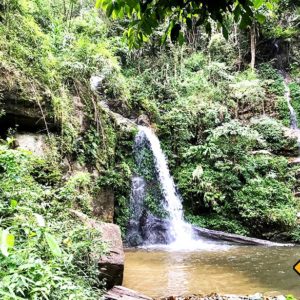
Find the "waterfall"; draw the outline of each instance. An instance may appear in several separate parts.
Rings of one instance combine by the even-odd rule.
[[[148,248],[161,248],[173,251],[198,250],[227,249],[230,247],[225,243],[201,237],[191,224],[185,222],[183,208],[181,198],[176,189],[175,184],[169,170],[167,160],[163,152],[158,138],[151,129],[143,126],[139,126],[139,131],[135,138],[134,153],[137,169],[136,174],[132,179],[132,186],[129,211],[131,215],[127,229],[126,242],[128,246],[145,246]],[[151,210],[147,201],[147,193],[152,192],[155,186],[159,191],[156,195],[156,210],[163,211],[162,214],[157,214]]]
[[[164,202],[163,206],[168,215],[168,227],[167,232],[169,236],[168,240],[173,241],[173,245],[186,245],[193,242],[193,231],[191,225],[184,221],[183,207],[182,206],[181,199],[176,189],[173,179],[170,174],[168,167],[167,160],[161,148],[159,140],[155,134],[153,133],[151,129],[143,126],[139,126],[139,131],[135,140],[136,146],[146,142],[147,141],[150,149],[153,155],[155,167]],[[138,200],[133,202],[140,202],[141,193],[138,193],[138,198],[136,195],[135,185],[136,177],[133,178],[133,186],[132,197]],[[137,160],[139,164],[140,156]]]
[[[284,83],[285,91],[285,98],[287,102],[290,114],[291,125],[291,129],[298,130],[299,130],[298,126],[297,117],[296,113],[292,105],[291,104],[291,99],[290,90],[289,88],[287,79],[286,79],[282,82]]]
[[[140,244],[143,242],[143,238],[140,232],[140,219],[142,218],[143,210],[143,203],[145,196],[145,187],[146,183],[143,177],[138,176],[134,176],[132,179],[131,200],[131,206],[130,208],[133,213],[130,219],[128,228],[127,233],[127,239],[128,243],[135,246]]]
[[[299,150],[300,148],[300,130],[298,126],[297,114],[296,113],[291,103],[291,97],[290,90],[288,85],[289,81],[287,77],[283,75],[284,79],[283,83],[285,88],[285,98],[288,105],[289,110],[290,114],[290,127],[297,139],[299,146]]]

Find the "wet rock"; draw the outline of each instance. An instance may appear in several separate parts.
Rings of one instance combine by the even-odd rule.
[[[137,292],[127,288],[120,286],[115,286],[115,287],[107,292],[104,296],[105,299],[108,300],[117,300],[121,299],[126,300],[151,300],[153,299],[149,297]]]
[[[123,280],[124,264],[124,254],[120,228],[116,225],[111,223],[106,223],[100,222],[90,218],[84,214],[78,211],[72,210],[70,212],[75,216],[81,220],[87,227],[92,228],[99,232],[103,241],[107,243],[108,250],[105,255],[99,256],[96,250],[93,255],[93,259],[97,260],[100,272],[100,279],[105,281],[107,290],[111,288],[115,285],[121,285]]]
[[[144,211],[144,213],[140,221],[140,228],[142,236],[144,242],[150,244],[168,244],[172,242],[173,240],[169,233],[170,224],[168,220],[159,219],[146,211]]]
[[[98,217],[103,221],[112,223],[113,222],[114,214],[114,205],[115,199],[114,192],[112,189],[106,188],[101,188],[96,194],[93,198],[93,214]]]
[[[149,117],[147,115],[144,114],[140,115],[137,119],[137,124],[140,125],[149,127],[151,123]]]
[[[15,139],[16,146],[21,149],[30,151],[31,152],[35,155],[43,157],[46,155],[47,150],[49,150],[49,148],[47,145],[46,140],[46,136],[42,134],[32,133],[24,133],[20,134],[16,134]]]
[[[103,101],[100,101],[98,104],[110,117],[114,122],[118,128],[122,131],[127,132],[132,132],[132,130],[136,129],[137,126],[136,125],[133,121],[125,117],[121,114],[117,112],[116,112],[111,108],[109,104]]]
[[[93,75],[92,77],[91,75],[90,82],[90,87],[92,91],[97,91],[101,86],[101,84],[105,77],[102,75]]]
[[[140,218],[136,220],[130,220],[128,224],[127,230],[126,243],[128,246],[133,247],[150,244],[169,244],[174,240],[170,237],[169,230],[170,226],[169,221],[158,218],[154,216],[146,210],[143,210]]]
[[[253,295],[251,295],[249,296],[249,300],[262,300],[263,299],[263,295],[261,293],[257,293]]]

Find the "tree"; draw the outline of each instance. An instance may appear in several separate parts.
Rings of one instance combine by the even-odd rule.
[[[162,37],[162,42],[166,41],[169,36],[173,42],[178,41],[183,44],[185,38],[184,29],[191,29],[195,26],[203,25],[207,33],[211,33],[211,23],[214,22],[221,28],[225,37],[229,36],[226,24],[229,14],[233,14],[235,22],[239,23],[240,27],[245,29],[252,24],[254,18],[258,18],[258,22],[266,18],[261,14],[256,12],[263,4],[272,6],[272,2],[277,2],[277,0],[177,0],[173,1],[159,0],[97,0],[96,7],[100,8],[105,11],[108,17],[119,18],[129,18],[130,22],[128,30],[125,33],[128,39],[130,46],[136,47],[148,39],[155,29],[157,29],[161,24],[165,24],[165,31]]]

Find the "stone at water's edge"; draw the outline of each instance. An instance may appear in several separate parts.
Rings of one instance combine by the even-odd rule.
[[[160,300],[286,300],[286,297],[282,295],[276,296],[263,296],[262,294],[258,293],[257,293],[253,295],[244,296],[240,295],[219,295],[215,293],[213,293],[209,295],[199,295],[183,296],[175,297],[173,296],[165,298],[160,298]]]
[[[221,240],[230,242],[235,244],[248,245],[252,245],[271,246],[295,246],[294,244],[288,243],[279,243],[273,242],[266,240],[255,238],[228,233],[220,231],[212,230],[204,228],[193,226],[193,230],[195,235],[201,237],[203,237],[215,240]]]
[[[259,293],[252,295],[245,296],[239,295],[220,295],[213,293],[209,295],[200,295],[178,296],[172,296],[164,298],[160,298],[156,300],[287,300],[283,295],[273,296],[272,295],[268,296],[264,296]],[[152,300],[154,299],[133,290],[120,286],[115,286],[104,295],[105,300]]]
[[[98,257],[95,251],[95,257],[92,258],[98,261],[100,273],[100,279],[105,280],[107,289],[111,288],[115,285],[121,285],[123,280],[124,266],[124,254],[120,228],[116,225],[111,223],[106,223],[100,222],[90,218],[84,214],[78,211],[72,210],[71,211],[72,214],[80,219],[87,227],[92,228],[100,232],[101,234],[102,241],[106,242],[108,246],[107,254]]]
[[[140,293],[130,289],[120,286],[114,286],[113,288],[106,293],[104,297],[105,297],[106,300],[148,300],[153,300],[153,299]]]
[[[112,223],[113,222],[114,214],[114,205],[115,207],[114,198],[114,191],[111,189],[106,188],[102,188],[100,191],[98,191],[93,200],[93,215],[100,217],[103,221]]]

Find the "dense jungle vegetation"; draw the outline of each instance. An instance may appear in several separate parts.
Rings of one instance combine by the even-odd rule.
[[[120,10],[121,5],[109,8],[108,1],[99,4],[105,11],[95,9],[95,1],[59,0],[1,0],[0,5],[0,130],[1,138],[0,159],[0,299],[98,299],[103,289],[95,257],[105,253],[106,247],[98,233],[86,227],[69,212],[71,208],[79,210],[92,217],[120,224],[124,236],[130,215],[129,205],[131,176],[137,172],[132,153],[136,129],[129,120],[134,122],[141,117],[156,130],[168,159],[170,168],[182,197],[187,220],[199,226],[273,240],[300,242],[300,226],[296,223],[299,209],[300,165],[292,163],[292,158],[299,157],[299,146],[296,137],[289,133],[290,116],[285,94],[285,79],[291,92],[291,102],[300,121],[300,7],[297,1],[284,0],[272,1],[256,1],[252,16],[237,12],[236,17],[224,9],[222,15],[228,13],[221,23],[217,16],[208,15],[198,24],[191,11],[181,20],[168,23],[169,10],[165,7],[164,22],[152,22],[149,27],[134,27],[137,23]],[[16,135],[23,132],[37,133],[45,135],[47,149],[42,157],[17,147]],[[94,201],[103,193],[113,195],[111,217],[95,212]],[[154,214],[162,216],[154,192],[147,196],[147,205]],[[153,164],[151,158],[143,171],[151,179]],[[100,83],[96,87],[91,84],[96,75]],[[145,12],[145,22],[153,17]],[[244,22],[244,26],[239,26],[239,15]]]

